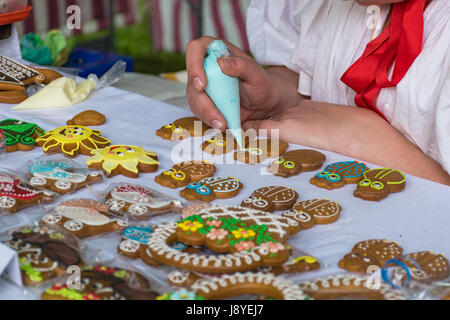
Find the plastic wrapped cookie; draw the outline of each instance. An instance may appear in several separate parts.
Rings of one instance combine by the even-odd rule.
[[[191,137],[199,137],[204,135],[207,130],[212,129],[204,123],[199,119],[195,117],[186,117],[184,118],[178,119],[169,124],[165,125],[156,131],[156,135],[164,139],[173,141],[182,140]]]
[[[52,202],[56,198],[57,194],[48,190],[40,190],[30,185],[20,178],[12,174],[4,172],[0,172],[0,213],[8,213],[13,214],[25,208],[38,205]]]
[[[36,139],[44,134],[44,130],[36,124],[27,122],[21,120],[13,119],[7,119],[0,122],[0,143],[1,145],[2,136],[5,141],[4,144],[4,149],[6,152],[25,151],[31,151],[35,145]]]
[[[20,228],[12,233],[11,238],[3,242],[6,245],[15,250],[18,254],[23,281],[25,285],[40,285],[49,280],[56,278],[65,274],[67,267],[74,265],[82,265],[81,250],[77,239],[71,235],[57,228],[38,227],[34,226],[29,226]]]
[[[157,215],[166,213],[177,212],[182,209],[182,205],[180,201],[156,191],[150,188],[138,185],[126,183],[120,183],[118,184],[113,184],[106,193],[105,204],[111,212],[122,217],[127,217],[134,220],[146,220]]]
[[[83,168],[74,162],[67,159],[42,159],[28,163],[28,180],[29,184],[37,188],[42,188],[51,190],[59,194],[66,194],[77,190],[86,187],[87,185],[97,183],[103,181],[103,176],[101,172],[91,171],[86,168]]]
[[[158,295],[151,287],[147,279],[142,275],[134,271],[107,266],[98,265],[94,266],[84,267],[81,271],[81,284],[79,289],[70,289],[67,284],[56,284],[44,291],[41,296],[41,300],[155,300]]]
[[[40,224],[43,225],[58,226],[79,238],[83,238],[95,236],[111,232],[121,231],[128,226],[127,220],[117,218],[111,215],[107,206],[97,201],[89,199],[76,199],[63,202],[58,205],[42,217]]]

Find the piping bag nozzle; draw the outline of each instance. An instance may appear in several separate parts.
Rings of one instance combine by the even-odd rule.
[[[213,40],[208,47],[208,54],[204,61],[204,69],[206,74],[207,80],[206,92],[212,100],[217,108],[222,114],[226,120],[229,131],[232,133],[240,148],[242,149],[242,135],[241,122],[240,105],[239,82],[238,78],[231,77],[223,73],[218,63],[218,58],[230,56],[230,52],[224,42],[220,40]]]

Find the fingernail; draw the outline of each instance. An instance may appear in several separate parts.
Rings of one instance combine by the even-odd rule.
[[[220,59],[222,63],[225,67],[227,69],[233,69],[235,63],[233,59],[231,58],[225,57],[223,57]]]
[[[223,127],[223,123],[221,121],[217,120],[213,120],[211,124],[213,128],[217,130],[222,131]]]
[[[199,77],[195,77],[193,80],[194,86],[196,90],[201,91],[203,90],[204,84],[203,86],[203,82]]]

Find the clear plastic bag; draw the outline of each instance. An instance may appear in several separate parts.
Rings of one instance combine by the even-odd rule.
[[[6,213],[13,214],[28,207],[36,206],[48,203],[53,202],[58,195],[56,193],[46,189],[37,189],[29,184],[19,176],[6,169],[0,171],[0,213]]]
[[[102,182],[104,177],[101,171],[92,171],[87,168],[80,165],[76,162],[67,158],[63,158],[59,155],[52,155],[50,156],[46,156],[27,162],[26,167],[23,171],[26,171],[26,176],[29,184],[39,189],[47,189],[62,195],[74,192],[89,185]]]
[[[155,216],[167,213],[179,213],[183,208],[182,203],[178,200],[148,187],[140,185],[123,182],[110,185],[106,192],[104,194],[104,202],[111,212],[112,212],[119,216],[127,216],[132,220],[143,221]]]

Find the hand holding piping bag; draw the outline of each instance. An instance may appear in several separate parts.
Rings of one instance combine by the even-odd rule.
[[[211,99],[222,114],[227,122],[228,128],[235,138],[240,148],[242,149],[242,136],[241,123],[240,104],[239,83],[239,79],[231,77],[223,73],[218,63],[218,58],[231,55],[224,42],[220,40],[213,40],[208,47],[208,55],[204,61],[204,67],[207,79],[206,91]]]

